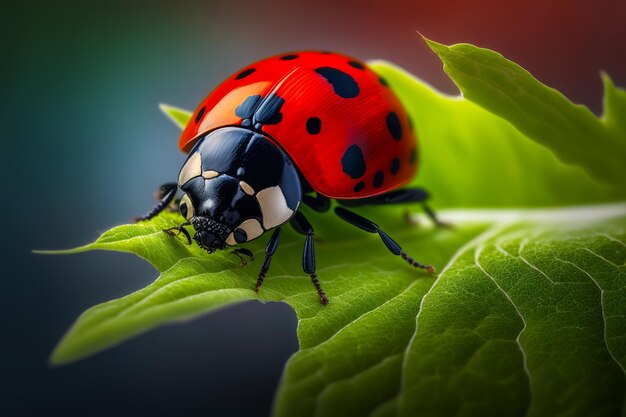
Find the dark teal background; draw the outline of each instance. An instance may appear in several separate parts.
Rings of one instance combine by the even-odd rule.
[[[92,241],[101,232],[149,209],[155,187],[176,177],[183,156],[176,148],[179,131],[156,109],[159,101],[191,109],[221,80],[247,63],[271,54],[300,49],[338,50],[363,59],[383,58],[399,64],[446,92],[455,92],[437,60],[416,35],[417,30],[444,44],[465,41],[497,50],[530,70],[540,79],[599,113],[601,98],[600,68],[608,71],[618,85],[625,85],[626,8],[621,1],[589,2],[578,1],[466,2],[383,1],[366,5],[364,1],[214,1],[210,2],[2,2],[2,189],[7,193],[2,206],[2,336],[0,415],[130,416],[267,415],[284,363],[297,348],[295,315],[286,305],[249,303],[227,309],[183,326],[169,326],[147,334],[87,360],[61,368],[49,368],[45,362],[54,345],[79,314],[92,305],[127,294],[151,282],[157,276],[150,266],[126,254],[100,253],[53,257],[30,254],[32,248],[66,248]]]

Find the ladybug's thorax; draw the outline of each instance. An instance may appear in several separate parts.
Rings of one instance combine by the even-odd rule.
[[[221,127],[198,138],[179,174],[179,186],[184,193],[180,206],[181,212],[191,223],[196,231],[194,238],[199,245],[210,252],[255,239],[268,230],[286,223],[296,211],[302,198],[302,192],[297,170],[285,153],[260,132],[241,127]]]

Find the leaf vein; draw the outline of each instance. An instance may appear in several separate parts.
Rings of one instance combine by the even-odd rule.
[[[552,285],[556,285],[556,282],[551,279],[548,275],[537,267],[532,264],[524,257],[522,253],[525,247],[528,242],[528,238],[524,238],[520,244],[519,253],[519,259],[521,260],[530,267],[545,277]]]
[[[626,248],[626,243],[619,239],[618,239],[611,235],[607,233],[600,233],[599,235],[604,237],[607,238],[607,239],[620,244]]]
[[[380,366],[384,366],[385,363],[394,359],[399,356],[403,355],[403,352],[398,352],[398,353],[387,355],[380,360],[371,365],[359,370],[355,373],[347,377],[332,381],[333,382],[328,383],[316,397],[315,406],[316,411],[318,410],[318,406],[320,397],[332,387],[338,384],[343,382],[347,383],[351,383],[358,377],[363,374]],[[376,407],[371,410],[373,411]],[[314,414],[317,415],[317,412]]]
[[[384,302],[373,309],[365,312],[350,322],[340,328],[340,329],[327,339],[319,344],[305,349],[301,349],[300,352],[317,349],[330,342],[344,331],[354,324],[388,304],[392,302],[404,294],[412,288],[416,284],[421,280],[417,279],[412,282],[399,293],[395,296]]]
[[[593,282],[600,292],[600,302],[601,312],[603,323],[603,338],[608,352],[612,359],[620,368],[626,379],[626,370],[622,364],[615,356],[612,351],[608,342],[607,329],[607,319],[604,302],[604,297],[605,291],[600,285],[598,281],[588,272],[573,262],[561,259],[557,257],[555,259],[559,261],[570,265],[577,269],[586,275]]]
[[[616,264],[597,253],[590,249],[585,247],[581,249],[584,250],[601,259],[607,263],[617,268],[620,268],[620,266]]]
[[[519,348],[523,361],[523,369],[527,376],[529,389],[530,399],[525,415],[529,414],[533,402],[532,383],[532,378],[527,363],[526,353],[520,340],[521,336],[526,329],[527,325],[525,320],[519,309],[510,297],[508,293],[500,286],[493,276],[488,273],[480,263],[480,256],[484,247],[482,244],[477,246],[474,255],[474,260],[475,264],[482,273],[488,277],[507,299],[515,310],[523,325],[515,340]],[[521,249],[520,247],[520,259],[521,257]]]
[[[475,246],[497,234],[506,227],[506,223],[497,224],[497,223],[492,226],[465,244],[455,252],[424,296],[422,298],[416,318],[415,325],[415,329],[410,339],[404,352],[402,367],[401,384],[400,391],[398,397],[401,402],[404,395],[404,387],[406,384],[406,376],[407,362],[410,350],[414,340],[417,336],[419,327],[419,320],[420,316],[423,311],[424,303],[427,298],[432,292],[440,280],[459,258]]]

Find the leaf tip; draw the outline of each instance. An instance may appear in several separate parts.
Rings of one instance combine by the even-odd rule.
[[[183,129],[191,117],[192,113],[184,109],[169,105],[165,103],[159,103],[158,106],[161,112],[167,116],[174,124]]]
[[[600,70],[600,77],[606,87],[607,84],[612,85],[613,85],[613,82],[610,76],[606,71],[602,70]]]
[[[602,70],[600,72],[600,76],[603,84],[604,90],[604,94],[606,97],[608,93],[616,89],[615,84],[610,76],[606,71]]]
[[[50,355],[46,363],[48,367],[55,368],[68,364],[76,360],[70,356],[66,355],[63,351],[62,346],[62,342],[56,346]]]
[[[74,328],[73,326],[61,339],[56,345],[48,358],[47,363],[48,367],[58,367],[67,365],[81,360],[91,356],[99,350],[91,349],[89,345],[84,343],[85,339],[77,338],[75,333],[73,332]]]
[[[172,110],[176,108],[165,103],[158,103],[159,110],[166,115],[168,115],[168,117],[171,111]]]
[[[418,30],[418,33],[424,41],[429,47],[430,49],[438,55],[441,56],[447,52],[449,48],[449,47],[441,43],[432,40],[428,38],[420,32]]]
[[[88,244],[88,245],[81,246],[69,249],[61,249],[45,250],[41,250],[37,249],[31,250],[31,253],[39,255],[62,255],[75,254],[87,251],[93,246]]]

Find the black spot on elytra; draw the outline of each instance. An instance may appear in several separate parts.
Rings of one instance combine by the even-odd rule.
[[[349,65],[357,69],[364,70],[365,68],[365,66],[359,62],[357,61],[351,61],[350,60]]]
[[[400,159],[396,157],[396,158],[393,159],[391,163],[390,171],[392,175],[396,175],[399,171],[400,167]]]
[[[282,119],[282,113],[279,111],[284,103],[284,99],[280,97],[275,94],[270,94],[264,99],[256,112],[255,112],[253,120],[255,124],[257,123],[273,125],[271,124],[278,124]]]
[[[398,141],[402,138],[402,129],[399,118],[395,112],[391,112],[387,115],[386,122],[389,131],[394,139]]]
[[[275,94],[271,94],[264,99],[259,95],[248,96],[235,110],[235,114],[243,120],[241,125],[248,126],[254,125],[256,129],[260,129],[259,124],[278,124],[282,119],[282,114],[280,110],[285,100]]]
[[[388,87],[388,82],[381,76],[379,76],[378,79],[381,85],[386,86],[384,87]]]
[[[360,90],[358,85],[354,79],[348,74],[335,68],[327,67],[321,67],[314,70],[327,80],[331,85],[335,93],[342,98],[354,98],[359,94]]]
[[[319,133],[321,129],[321,120],[317,117],[312,117],[307,120],[306,125],[307,132],[310,134],[315,135]]]
[[[357,179],[363,176],[366,170],[366,166],[362,150],[358,145],[354,144],[347,148],[341,160],[342,168],[343,172],[345,173],[353,179]]]
[[[414,147],[410,152],[408,161],[409,161],[410,164],[415,164],[415,163],[417,159],[417,151]]]
[[[298,58],[298,55],[292,54],[288,54],[290,55],[285,55],[280,57],[279,59],[282,60],[292,60]]]
[[[353,189],[354,192],[359,192],[363,190],[365,186],[365,183],[362,181],[361,181],[355,185]]]
[[[381,171],[377,171],[374,177],[373,182],[373,186],[376,188],[378,188],[383,184],[384,180],[384,173]]]
[[[204,105],[198,112],[195,119],[195,123],[199,123],[203,116],[206,110],[206,108]]]
[[[261,95],[254,95],[246,98],[243,103],[238,106],[235,110],[235,115],[243,119],[248,119],[252,117],[260,104],[262,100]]]
[[[239,80],[244,78],[250,75],[256,71],[256,69],[254,68],[249,68],[239,73],[235,78],[237,80]]]

